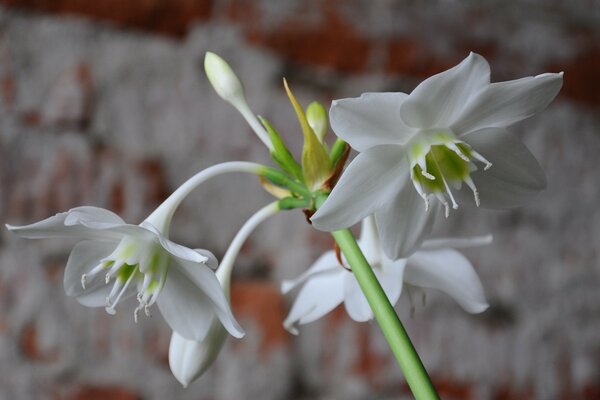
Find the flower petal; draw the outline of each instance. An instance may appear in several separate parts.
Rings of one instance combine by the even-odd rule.
[[[82,239],[114,239],[119,237],[112,232],[97,230],[97,228],[78,223],[81,221],[102,221],[114,225],[118,219],[123,223],[118,216],[107,210],[95,207],[86,206],[74,208],[66,212],[59,213],[53,216],[32,224],[21,226],[6,225],[7,229],[22,237],[32,239],[36,239],[56,237],[72,237]]]
[[[447,127],[459,114],[468,102],[471,97],[488,86],[490,82],[490,70],[489,65],[483,57],[473,52],[459,64],[446,71],[442,72],[427,79],[417,86],[402,105],[400,114],[404,122],[411,127],[420,128]]]
[[[312,279],[321,274],[326,273],[339,268],[343,268],[339,263],[335,254],[333,251],[327,251],[316,260],[311,267],[298,277],[292,280],[286,280],[282,281],[281,290],[283,294],[286,294],[297,286],[302,284],[308,280]]]
[[[361,322],[367,321],[373,318],[373,313],[354,275],[355,274],[346,274],[344,282],[344,303],[347,313],[354,321]]]
[[[294,334],[299,333],[295,325],[309,323],[318,319],[332,310],[342,302],[344,298],[344,292],[343,288],[344,280],[344,276],[349,273],[345,270],[341,268],[338,270],[332,270],[328,272],[321,273],[308,280],[301,289],[296,298],[290,311],[283,324],[286,329]]]
[[[486,235],[478,236],[471,237],[457,238],[439,238],[426,240],[421,247],[422,250],[436,250],[441,249],[452,248],[456,249],[463,248],[477,247],[490,244],[493,240],[493,236],[490,234]]]
[[[67,296],[80,296],[95,290],[100,286],[106,286],[104,274],[100,273],[90,278],[86,285],[86,290],[82,285],[82,275],[88,273],[101,262],[99,261],[112,253],[116,247],[117,243],[94,240],[86,240],[76,244],[70,254],[67,263],[64,274],[64,288]],[[102,303],[97,306],[105,305],[105,298]]]
[[[311,218],[314,227],[320,230],[331,231],[349,227],[383,206],[392,198],[409,179],[408,164],[404,148],[397,145],[386,145],[373,147],[359,154],[349,165],[334,188],[329,197]]]
[[[488,307],[481,282],[469,260],[459,252],[451,249],[446,250],[420,251],[414,254],[409,258],[404,275],[404,281],[415,286],[437,289],[450,296],[468,312],[475,313],[483,312]]]
[[[235,337],[241,338],[244,333],[232,314],[229,303],[214,273],[203,264],[194,263],[184,259],[178,259],[175,265],[170,267],[163,291],[158,298],[157,303],[165,319],[172,329],[184,337],[191,340],[202,340],[205,336],[215,315],[219,318],[224,327]]]
[[[490,128],[474,132],[461,138],[493,164],[487,171],[480,169],[470,174],[478,190],[482,206],[488,208],[509,208],[522,205],[530,200],[546,187],[545,174],[535,158],[525,146],[517,137],[503,129]],[[468,188],[463,187],[459,194],[464,200],[460,203],[473,204],[472,194]],[[469,200],[464,199],[469,196]]]
[[[394,305],[398,302],[402,292],[404,271],[407,263],[407,259],[401,259],[396,261],[387,260],[383,263],[381,272],[378,276],[380,282],[391,304]]]
[[[436,202],[431,205],[431,209],[426,211],[425,203],[416,191],[412,184],[407,184],[400,191],[388,204],[375,212],[375,216],[381,239],[383,249],[386,256],[393,260],[407,257],[419,248],[424,240],[430,233],[440,205]]]
[[[404,124],[400,116],[400,106],[408,96],[404,93],[364,93],[359,97],[334,100],[329,113],[331,126],[337,136],[347,142],[355,149],[361,152],[371,147],[384,144],[401,144],[407,142],[414,130]]]
[[[82,206],[74,208],[69,211],[64,223],[67,226],[78,225],[82,225],[96,229],[95,224],[103,224],[119,225],[125,223],[118,215],[109,210],[97,207],[89,206]]]
[[[170,268],[165,285],[160,295],[157,300],[157,304],[165,320],[170,325],[171,329],[187,339],[200,341],[204,339],[215,317],[214,306],[210,300],[184,272],[174,266]]]
[[[106,307],[107,303],[106,299],[107,299],[113,286],[104,284],[105,285],[98,285],[87,290],[80,295],[76,296],[76,300],[81,304],[87,307]],[[129,287],[126,293],[122,296],[121,301],[131,296],[134,292],[133,287]]]
[[[216,258],[208,250],[205,256],[202,251],[194,250],[174,242],[165,237],[160,230],[159,230],[152,224],[147,221],[145,221],[140,224],[139,228],[151,232],[158,240],[162,247],[172,255],[178,258],[197,263],[205,263],[209,262],[214,264]]]
[[[549,73],[503,82],[493,83],[475,97],[465,108],[459,118],[452,122],[451,127],[458,135],[484,128],[499,127],[505,127],[515,122],[525,119],[542,110],[552,101],[561,89],[563,81],[563,72],[559,73]]]

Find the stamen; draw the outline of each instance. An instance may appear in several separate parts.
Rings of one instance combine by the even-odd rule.
[[[135,308],[134,313],[134,323],[136,323],[137,324],[139,320],[139,314],[141,306],[139,306]]]
[[[446,193],[447,193],[452,203],[452,207],[453,209],[457,209],[458,208],[458,204],[456,202],[454,198],[451,190],[444,176],[442,174],[442,180],[444,185],[446,189]]]
[[[105,277],[105,284],[108,284],[110,282],[111,276],[110,272],[106,274]]]
[[[136,273],[135,269],[130,275],[126,282],[122,286],[116,298],[114,299],[113,304],[108,307],[106,307],[106,312],[110,314],[115,314],[116,312],[114,308],[118,303],[130,284],[136,274]],[[117,281],[118,283],[118,278]],[[115,285],[117,284],[116,282]],[[114,291],[114,286],[113,289]]]
[[[84,290],[86,290],[86,274],[82,274],[81,279],[81,285]]]
[[[476,206],[479,207],[480,205],[480,200],[478,191],[471,177],[467,176],[464,180],[464,181],[469,187],[472,191],[473,193]]]
[[[474,158],[479,161],[485,164],[484,169],[484,171],[488,170],[492,165],[492,163],[481,155],[481,154],[471,149],[471,153],[473,157]]]
[[[446,144],[446,147],[450,149],[463,160],[467,162],[469,162],[471,161],[468,156],[464,154],[456,144],[451,142],[451,143]]]
[[[150,312],[150,306],[146,305],[144,307],[144,312],[147,317],[151,317],[152,316]]]
[[[445,209],[445,217],[448,218],[450,213],[450,208],[449,204],[444,197],[440,192],[436,192],[435,195],[440,202],[441,203],[442,203]]]
[[[417,163],[419,166],[421,170],[421,174],[426,178],[430,180],[435,180],[436,178],[432,174],[428,173],[426,165],[426,161],[425,157],[420,157],[417,161]]]
[[[420,173],[426,178],[430,180],[434,180],[436,179],[435,176],[432,175],[425,170],[423,168]]]

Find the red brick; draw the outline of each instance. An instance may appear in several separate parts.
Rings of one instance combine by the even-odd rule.
[[[141,400],[142,396],[130,389],[117,386],[106,386],[108,387],[94,386],[84,386],[76,390],[72,395],[68,397],[68,400],[108,400],[106,399],[115,400]]]
[[[354,371],[361,376],[366,377],[373,387],[378,387],[380,384],[381,371],[388,363],[388,358],[375,353],[371,346],[372,340],[370,333],[369,326],[366,324],[360,324],[357,328],[358,338],[357,336],[358,357],[354,366]]]
[[[146,182],[147,194],[147,199],[150,205],[157,205],[163,202],[167,198],[170,193],[162,163],[158,160],[154,159],[145,159],[138,162],[136,167]]]
[[[435,56],[427,45],[417,39],[409,37],[404,37],[391,40],[388,44],[387,49],[387,58],[385,66],[385,72],[392,74],[402,74],[420,77],[427,77],[447,69],[456,64],[456,61],[460,61],[460,58],[456,60],[448,60],[441,59]]]
[[[0,4],[17,7],[22,9],[67,15],[77,15],[99,20],[111,22],[121,26],[144,30],[171,36],[180,37],[184,36],[189,28],[195,21],[208,19],[212,12],[212,0],[146,0],[138,1],[104,0],[87,1],[83,0],[0,0]]]
[[[332,8],[327,8],[324,12],[323,19],[319,24],[309,25],[300,17],[284,21],[276,28],[267,32],[256,28],[250,29],[247,36],[249,42],[267,47],[289,60],[297,63],[327,67],[343,72],[360,73],[366,70],[370,54],[370,42],[358,32],[349,22],[344,19]]]
[[[275,285],[265,281],[245,281],[241,282],[236,282],[232,285],[231,300],[234,313],[240,320],[248,319],[254,321],[260,329],[261,333],[261,342],[260,346],[261,352],[267,352],[271,348],[283,345],[289,342],[290,338],[289,334],[283,327],[283,321],[286,315],[287,311],[284,299]]]
[[[561,94],[569,97],[579,102],[593,106],[600,105],[600,77],[598,73],[600,70],[600,47],[596,47],[588,50],[568,63],[553,65],[548,68],[549,71],[564,71],[564,82]]]
[[[46,352],[42,351],[39,347],[38,340],[38,332],[36,326],[33,324],[29,324],[24,327],[21,333],[20,340],[20,348],[22,352],[25,357],[31,360],[44,362],[45,361],[51,361],[56,360],[56,354]]]

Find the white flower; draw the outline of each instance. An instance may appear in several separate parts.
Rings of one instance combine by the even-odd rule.
[[[374,212],[379,227],[385,253],[392,259],[405,257],[418,248],[430,230],[436,212],[427,212],[431,196],[446,208],[446,215],[464,201],[491,208],[505,208],[520,205],[531,198],[545,187],[545,176],[536,160],[519,139],[508,132],[505,128],[542,110],[551,102],[562,86],[562,74],[549,73],[505,82],[490,83],[490,67],[482,56],[472,53],[458,65],[425,80],[409,95],[402,93],[366,93],[359,97],[334,101],[330,111],[331,126],[338,136],[347,142],[360,153],[350,164],[327,200],[311,219],[317,229],[331,231],[351,226]],[[433,208],[439,208],[437,201]]]
[[[395,305],[399,299],[405,283],[419,287],[437,289],[449,295],[469,313],[481,313],[488,307],[482,285],[470,262],[459,252],[451,248],[468,247],[491,243],[491,236],[460,239],[438,239],[425,242],[421,250],[414,253],[407,259],[392,260],[385,256],[380,245],[374,218],[371,216],[363,221],[359,245],[383,288],[391,304]],[[302,286],[284,323],[285,328],[293,333],[297,333],[297,325],[312,322],[326,314],[343,302],[347,312],[354,321],[363,322],[373,318],[373,313],[357,281],[346,265],[341,266],[334,252],[329,250],[321,256],[306,272],[296,279],[282,282],[282,292],[286,293],[298,286]]]
[[[6,226],[9,230],[22,237],[33,239],[55,237],[67,237],[81,239],[74,247],[67,262],[64,277],[64,287],[67,295],[76,297],[81,304],[91,307],[105,307],[108,313],[113,314],[119,302],[137,293],[138,304],[133,315],[136,322],[141,310],[149,316],[149,309],[155,302],[166,321],[175,332],[188,339],[202,340],[206,335],[215,316],[234,337],[242,337],[244,333],[232,314],[228,301],[212,269],[218,265],[215,257],[208,250],[193,250],[170,241],[164,234],[173,211],[168,208],[161,208],[138,226],[125,223],[119,216],[105,209],[85,206],[76,208],[27,226]]]

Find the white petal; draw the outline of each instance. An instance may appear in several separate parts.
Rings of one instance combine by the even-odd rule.
[[[436,202],[431,205],[430,209],[426,211],[424,200],[418,194],[412,184],[407,184],[392,201],[375,213],[376,220],[384,252],[390,259],[394,260],[407,257],[419,248],[424,240],[430,233],[440,205]]]
[[[83,206],[70,209],[65,220],[65,225],[69,226],[81,224],[81,225],[88,226],[87,224],[99,224],[103,223],[117,225],[125,223],[118,215],[109,210],[91,206]]]
[[[494,83],[478,95],[465,109],[462,114],[451,126],[455,133],[460,134],[471,132],[479,129],[493,127],[505,127],[515,122],[525,119],[542,110],[554,99],[562,86],[563,78],[563,73],[548,73],[510,81]]]
[[[142,230],[150,232],[156,237],[163,248],[171,254],[176,257],[198,263],[205,263],[209,262],[214,264],[216,258],[206,249],[207,255],[202,254],[204,250],[200,251],[191,249],[174,242],[165,237],[161,231],[157,229],[154,225],[147,221],[143,221],[138,228]]]
[[[218,260],[214,254],[208,250],[204,249],[194,249],[194,251],[201,255],[201,256],[206,258],[207,259],[203,263],[211,269],[214,270],[219,266]]]
[[[100,273],[95,275],[94,277],[90,277],[86,283],[86,289],[84,290],[82,284],[82,275],[88,273],[101,262],[100,260],[110,255],[115,248],[117,244],[113,242],[107,242],[96,240],[86,240],[76,244],[70,254],[64,273],[64,288],[67,296],[79,296],[87,293],[101,286],[105,286],[105,274]]]
[[[382,256],[381,245],[374,215],[370,215],[362,220],[361,224],[360,239],[358,240],[359,246],[367,260],[371,263],[378,263],[382,261]]]
[[[395,305],[399,299],[403,288],[403,278],[407,260],[405,259],[401,259],[396,261],[387,260],[383,263],[382,270],[377,276],[391,304]]]
[[[353,273],[345,276],[344,289],[344,303],[347,313],[354,321],[361,322],[367,321],[373,318],[373,313]]]
[[[335,252],[331,251],[327,251],[316,260],[311,267],[298,277],[292,280],[283,280],[281,287],[282,294],[286,294],[291,290],[309,280],[322,273],[344,267],[339,265]]]
[[[309,323],[321,317],[331,311],[342,302],[344,297],[343,290],[344,276],[350,273],[340,267],[339,271],[334,270],[324,273],[319,274],[308,280],[301,289],[297,296],[289,313],[284,322],[284,327],[292,333],[297,334],[296,324],[304,324]]]
[[[491,128],[471,133],[462,139],[493,164],[486,172],[482,168],[470,174],[478,190],[482,208],[508,208],[522,205],[537,195],[546,185],[545,175],[535,158],[517,137],[503,129],[497,129]],[[473,204],[472,194],[464,184],[460,194],[462,200],[460,204]]]
[[[386,204],[400,189],[409,179],[409,167],[403,146],[393,145],[386,146],[376,146],[361,153],[352,161],[344,172],[328,198],[311,219],[315,228],[326,231],[331,231],[349,227]]]
[[[7,229],[22,237],[32,239],[36,239],[56,237],[72,237],[82,239],[114,239],[119,237],[112,232],[100,231],[95,228],[82,225],[77,222],[81,220],[90,221],[93,217],[102,218],[106,218],[102,221],[114,221],[116,215],[107,210],[94,207],[79,207],[65,212],[56,214],[56,215],[35,223],[23,226],[18,226],[6,225]]]
[[[215,317],[214,306],[212,302],[182,270],[176,266],[172,266],[169,271],[165,285],[160,295],[157,300],[157,304],[164,318],[173,331],[177,332],[183,337],[187,339],[200,341],[204,339]]]
[[[203,341],[187,340],[175,332],[173,332],[170,343],[169,352],[169,364],[173,374],[181,384],[185,387],[202,375],[212,364],[218,355],[224,343],[227,336],[226,332],[222,325],[218,322],[213,324],[209,332]]]
[[[450,296],[468,312],[475,313],[483,312],[488,307],[481,282],[470,262],[458,251],[447,249],[446,250],[424,251],[419,251],[409,258],[404,275],[404,281],[415,286],[437,289]]]
[[[447,127],[450,122],[454,121],[465,106],[474,95],[489,85],[490,81],[490,69],[486,60],[478,54],[472,53],[459,64],[448,70],[428,78],[415,88],[401,107],[400,114],[405,123],[416,128]]]
[[[364,93],[358,98],[348,98],[333,101],[329,114],[331,126],[335,133],[355,149],[361,152],[371,147],[384,144],[401,144],[406,142],[415,130],[405,125],[400,117],[400,106],[407,97],[406,93]]]
[[[205,336],[215,313],[227,331],[239,339],[244,333],[232,314],[229,303],[213,271],[204,265],[180,259],[169,270],[164,289],[157,301],[159,307],[165,319],[172,329],[184,337],[193,340],[202,340]]]
[[[490,244],[493,240],[493,236],[490,234],[487,235],[470,237],[458,238],[439,238],[426,240],[421,247],[422,250],[436,250],[441,249],[452,248],[456,249],[463,248],[477,247]]]
[[[76,297],[76,300],[81,304],[87,307],[106,307],[106,299],[109,295],[113,285],[98,285],[87,290],[82,294]],[[131,296],[135,291],[131,285],[125,294],[121,297],[121,301]]]

